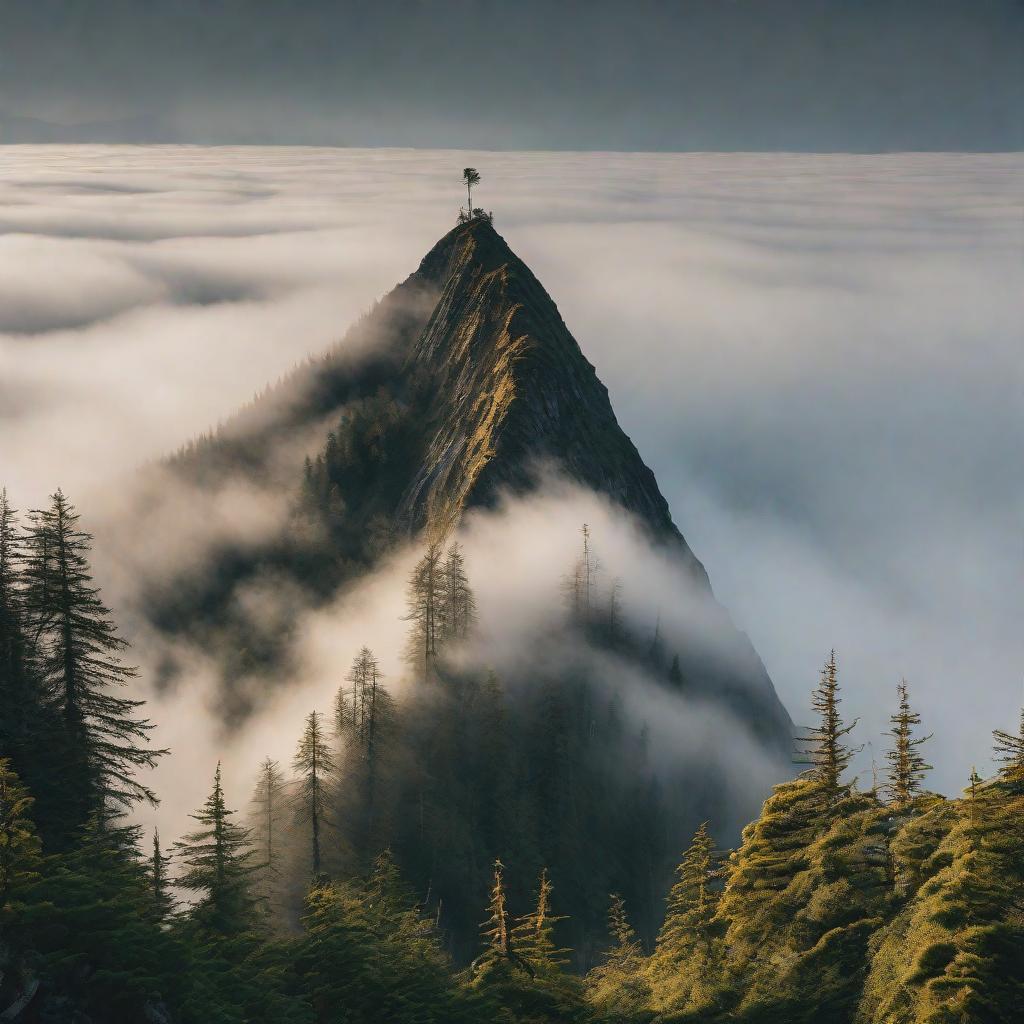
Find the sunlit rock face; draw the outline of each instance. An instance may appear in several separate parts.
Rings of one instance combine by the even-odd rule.
[[[657,540],[673,540],[684,551],[695,576],[707,583],[705,571],[683,542],[653,475],[615,419],[607,391],[566,326],[548,292],[487,220],[479,219],[452,230],[424,259],[416,275],[440,290],[437,304],[408,356],[405,369],[414,385],[429,397],[422,419],[427,437],[423,462],[398,510],[399,520],[413,530],[424,527],[451,528],[465,508],[493,502],[500,490],[528,490],[542,465],[552,464],[575,481],[605,495],[642,520]]]

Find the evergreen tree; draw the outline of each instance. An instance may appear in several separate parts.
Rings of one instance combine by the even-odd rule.
[[[628,919],[624,901],[620,894],[611,894],[607,926],[614,943],[605,953],[601,962],[588,973],[586,980],[587,999],[600,1021],[623,1022],[636,1020],[649,1007],[651,994],[649,985],[644,975],[644,958],[641,945]]]
[[[201,808],[191,816],[201,826],[174,844],[177,860],[185,868],[175,883],[181,888],[198,895],[198,901],[193,911],[193,919],[204,928],[223,935],[238,934],[250,928],[255,920],[255,901],[251,891],[253,873],[255,868],[249,830],[230,820],[235,812],[226,806],[221,780],[221,767],[218,763],[214,778],[213,790]]]
[[[28,777],[34,752],[31,737],[34,728],[38,731],[44,711],[32,669],[30,645],[24,631],[25,621],[22,580],[23,560],[22,539],[18,529],[16,510],[10,507],[5,489],[0,492],[0,710],[0,751],[11,757],[17,769]]]
[[[446,641],[466,639],[476,620],[475,598],[469,584],[461,548],[458,543],[452,543],[448,550],[444,568],[443,634]]]
[[[668,682],[673,689],[679,690],[683,689],[684,682],[678,653],[673,655],[668,674]]]
[[[481,935],[485,945],[485,957],[489,958],[510,956],[512,950],[511,935],[504,878],[504,866],[499,858],[494,861],[494,872],[488,907],[488,918],[482,925]]]
[[[698,829],[677,870],[677,880],[670,891],[665,921],[658,937],[658,948],[680,958],[687,953],[694,943],[707,938],[716,905],[713,883],[717,874],[713,841],[706,821]]]
[[[993,731],[994,743],[994,753],[995,759],[1001,766],[1000,773],[1005,780],[1019,783],[1024,781],[1024,708],[1021,710],[1019,731],[1017,735],[1001,730]]]
[[[902,680],[898,685],[899,709],[891,718],[892,728],[886,733],[894,739],[894,746],[886,754],[889,764],[887,790],[895,807],[902,808],[910,804],[922,791],[921,781],[932,766],[927,764],[917,749],[932,736],[914,737],[914,730],[921,722],[920,715],[911,710],[906,680]]]
[[[677,870],[677,880],[670,890],[665,918],[648,968],[656,1004],[659,1009],[682,1008],[705,979],[712,965],[712,934],[717,898],[713,885],[718,874],[714,846],[706,821],[698,829]]]
[[[33,876],[39,862],[40,847],[30,812],[34,801],[15,773],[8,758],[0,758],[0,909],[7,902],[15,889]]]
[[[326,811],[329,800],[329,780],[336,767],[321,719],[316,711],[309,714],[293,763],[300,780],[296,812],[296,823],[309,825],[310,831],[311,865],[312,877],[316,883],[321,875],[321,833],[326,824]]]
[[[152,895],[152,904],[154,917],[159,921],[165,921],[173,915],[175,902],[170,891],[170,883],[167,877],[167,864],[169,859],[161,850],[158,830],[154,830],[153,847],[150,863],[150,880]]]
[[[407,612],[405,619],[411,623],[407,642],[406,657],[410,665],[425,679],[432,679],[440,646],[443,641],[443,610],[445,598],[445,576],[442,565],[440,544],[433,541],[410,575],[407,590]]]
[[[812,706],[819,716],[819,724],[812,728],[802,742],[805,746],[799,763],[812,765],[804,774],[820,782],[828,798],[833,801],[840,796],[843,788],[842,777],[856,751],[843,743],[843,737],[849,734],[857,723],[857,719],[847,726],[843,724],[838,707],[840,703],[836,657],[834,649],[822,670],[819,686],[812,695]]]
[[[96,814],[101,820],[128,810],[138,799],[156,803],[154,792],[135,777],[140,768],[153,766],[164,752],[145,747],[152,724],[136,715],[144,702],[115,695],[136,676],[135,670],[120,661],[127,644],[119,636],[91,578],[88,557],[92,537],[78,528],[79,515],[61,491],[57,491],[48,510],[31,513],[24,573],[26,614],[33,632],[40,638],[43,679],[61,714],[64,733],[59,754],[69,796],[69,828]]]
[[[253,805],[252,828],[258,862],[258,867],[254,877],[254,888],[265,907],[271,912],[278,909],[282,869],[281,863],[284,834],[283,822],[285,807],[285,780],[278,761],[267,756],[262,763],[252,801]]]
[[[520,958],[530,965],[535,974],[548,976],[559,971],[569,963],[566,949],[559,948],[554,939],[554,924],[566,918],[553,914],[551,905],[552,887],[546,868],[540,875],[536,904],[533,911],[518,918],[511,932],[511,944]]]

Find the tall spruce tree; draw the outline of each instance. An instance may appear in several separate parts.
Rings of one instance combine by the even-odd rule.
[[[648,969],[657,1009],[682,1008],[708,975],[713,962],[713,922],[718,901],[714,883],[718,875],[718,861],[706,821],[697,830],[677,869],[677,878],[668,895],[666,913]]]
[[[554,925],[566,917],[553,914],[551,902],[553,887],[546,869],[543,869],[539,880],[536,904],[531,912],[518,918],[511,932],[512,945],[519,957],[529,965],[536,975],[550,975],[558,972],[569,962],[567,950],[559,947],[554,939]]]
[[[889,763],[887,792],[895,808],[907,807],[922,791],[922,780],[932,766],[926,763],[919,749],[932,735],[914,737],[914,731],[921,721],[920,715],[912,710],[909,701],[907,684],[905,679],[898,684],[899,709],[890,719],[892,727],[886,734],[893,738],[893,747],[885,754]]]
[[[406,659],[410,665],[424,679],[432,679],[440,646],[443,641],[443,609],[445,597],[445,578],[440,544],[432,541],[424,555],[415,566],[408,580],[407,593],[407,613],[404,619],[411,623],[407,640]]]
[[[504,878],[504,866],[500,859],[494,861],[494,871],[487,911],[488,916],[482,927],[481,935],[485,945],[485,958],[510,957],[512,950],[512,940]]]
[[[313,710],[309,715],[292,764],[299,777],[299,787],[296,806],[296,823],[309,826],[311,874],[314,882],[318,882],[322,873],[322,833],[327,824],[326,814],[330,795],[329,790],[330,778],[336,767],[320,714]]]
[[[857,724],[856,718],[850,725],[844,725],[839,710],[840,703],[836,655],[834,649],[821,672],[819,685],[812,695],[812,707],[819,717],[819,723],[810,729],[801,741],[803,748],[797,762],[812,766],[803,774],[820,783],[830,800],[836,800],[844,790],[842,778],[853,756],[857,751],[844,743],[843,738],[849,734]]]
[[[666,917],[657,939],[657,949],[677,959],[687,956],[695,944],[707,938],[716,907],[716,898],[713,886],[717,873],[714,844],[708,829],[708,822],[704,822],[697,830],[677,869],[677,880],[671,888],[667,903]]]
[[[154,830],[152,855],[150,861],[149,879],[151,888],[153,916],[159,921],[166,921],[174,912],[175,901],[170,891],[170,881],[167,875],[167,867],[169,858],[161,849],[159,834],[159,830]]]
[[[460,640],[466,639],[476,620],[476,610],[475,599],[466,572],[461,547],[458,543],[452,543],[448,549],[444,567],[443,633],[445,641]]]
[[[137,675],[135,669],[123,664],[121,658],[128,645],[118,634],[91,576],[88,558],[92,537],[79,528],[79,514],[59,489],[47,510],[31,512],[24,571],[26,616],[32,633],[39,639],[42,679],[63,719],[63,737],[57,754],[67,790],[67,826],[73,828],[95,815],[101,822],[126,811],[140,799],[156,804],[155,793],[136,777],[140,768],[151,768],[164,752],[147,746],[151,723],[137,715],[144,702],[116,695]]]
[[[255,922],[256,902],[252,892],[252,876],[256,869],[250,831],[231,820],[235,812],[227,807],[221,782],[221,767],[218,762],[211,794],[200,809],[191,816],[201,826],[174,844],[175,856],[184,869],[175,882],[178,887],[199,895],[191,916],[199,925],[211,931],[224,935],[238,934],[251,928]]]
[[[611,894],[608,915],[608,930],[613,942],[602,958],[601,962],[590,971],[586,979],[587,1000],[597,1013],[599,1020],[628,1022],[639,1019],[649,1006],[651,993],[649,984],[644,975],[644,957],[641,944],[628,918],[624,899],[618,894]]]
[[[252,832],[257,854],[258,867],[254,877],[254,888],[269,913],[278,909],[281,882],[284,829],[284,816],[286,804],[285,779],[278,762],[267,756],[261,764],[253,797]]]

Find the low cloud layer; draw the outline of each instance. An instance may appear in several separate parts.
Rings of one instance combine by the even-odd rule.
[[[495,211],[497,228],[540,277],[610,391],[620,420],[656,473],[686,539],[707,566],[717,594],[752,640],[797,722],[829,647],[838,649],[848,710],[877,755],[899,677],[905,674],[930,732],[936,788],[956,791],[974,762],[986,770],[989,730],[1015,722],[1024,655],[1020,628],[1024,476],[1017,470],[1024,412],[1019,335],[1024,316],[1019,203],[1020,156],[890,156],[477,154],[403,151],[11,147],[0,179],[0,411],[0,477],[23,508],[63,485],[88,515],[103,519],[128,474],[224,417],[269,381],[333,342],[376,297],[406,275],[455,217],[461,167],[473,162],[485,175],[478,202]],[[101,548],[97,561],[113,575],[115,559]]]

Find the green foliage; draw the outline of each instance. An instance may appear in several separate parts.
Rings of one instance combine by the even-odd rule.
[[[893,738],[893,747],[886,754],[889,765],[887,790],[896,808],[906,806],[922,792],[922,779],[932,766],[926,763],[918,748],[928,740],[930,736],[914,737],[914,730],[921,722],[920,715],[910,707],[906,680],[902,680],[898,686],[899,710],[890,718],[892,726],[888,734]]]
[[[646,1019],[651,1000],[651,989],[644,972],[645,962],[642,947],[627,917],[624,901],[620,895],[614,893],[610,898],[608,917],[608,930],[615,942],[605,953],[601,962],[588,973],[586,980],[586,997],[596,1019],[609,1024],[621,1024]]]
[[[295,991],[311,1006],[316,1024],[375,1024],[381,1020],[427,1024],[476,1020],[471,1014],[471,1003],[455,984],[445,955],[431,928],[408,899],[389,858],[380,860],[368,881],[312,888],[308,898],[303,935],[292,952]]]
[[[321,876],[322,832],[327,823],[326,817],[330,794],[329,790],[331,777],[336,768],[334,759],[320,715],[314,711],[309,714],[293,762],[293,767],[298,776],[299,782],[298,798],[296,802],[296,824],[309,826],[310,858],[312,877],[315,881]]]
[[[219,762],[214,777],[213,790],[202,807],[191,816],[201,826],[177,842],[174,847],[176,858],[184,869],[175,882],[179,887],[198,896],[190,917],[201,928],[227,936],[234,936],[251,929],[256,922],[256,902],[252,890],[252,876],[256,868],[249,830],[230,820],[235,812],[227,807],[221,783],[221,768]]]
[[[659,1010],[683,1010],[690,1004],[703,1005],[715,999],[712,993],[714,970],[724,954],[715,932],[715,915],[718,899],[715,883],[718,873],[714,845],[706,823],[702,823],[677,869],[677,880],[670,891],[667,903],[665,920],[659,933],[655,949],[646,968],[652,991],[652,1004]]]
[[[155,794],[137,778],[138,769],[153,766],[162,752],[147,747],[151,723],[136,716],[143,702],[116,695],[137,673],[120,661],[127,644],[120,638],[91,578],[88,557],[92,538],[78,527],[79,515],[60,489],[52,497],[50,508],[31,513],[23,570],[25,617],[38,641],[40,669],[44,689],[53,694],[63,723],[59,754],[63,762],[64,817],[68,830],[82,824],[91,816],[122,813],[140,799],[155,803]]]
[[[819,717],[819,721],[802,740],[804,746],[802,762],[811,765],[805,774],[819,782],[830,799],[839,799],[842,788],[842,778],[855,751],[843,742],[843,738],[849,734],[856,725],[856,720],[849,725],[845,725],[839,712],[840,699],[836,656],[834,649],[821,672],[819,685],[812,695],[811,705]]]
[[[35,878],[39,860],[40,846],[30,814],[34,801],[13,770],[8,759],[0,758],[0,905],[6,904],[9,899],[17,899],[19,891],[25,884]]]

